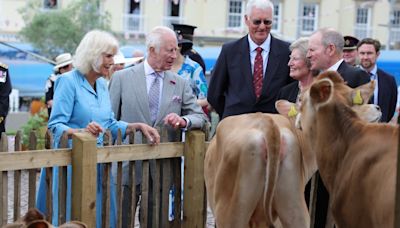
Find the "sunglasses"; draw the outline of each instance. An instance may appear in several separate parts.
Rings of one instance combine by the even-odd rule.
[[[255,25],[260,25],[262,23],[265,25],[270,25],[272,24],[272,20],[263,19],[265,20],[256,19],[258,20],[252,20],[252,23]]]

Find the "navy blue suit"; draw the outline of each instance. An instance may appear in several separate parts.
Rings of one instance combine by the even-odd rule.
[[[382,113],[382,117],[380,121],[383,122],[389,122],[392,118],[394,114],[396,108],[397,100],[397,94],[398,94],[396,81],[395,80],[393,76],[389,74],[378,68],[377,72],[378,82],[378,105],[380,106]]]
[[[347,85],[351,87],[351,88],[355,88],[370,81],[370,78],[368,73],[361,69],[350,65],[343,61],[340,65],[337,71],[347,83]]]
[[[289,43],[282,41],[271,36],[270,49],[266,71],[264,74],[263,85],[260,98],[257,100],[254,90],[253,81],[253,74],[251,64],[248,37],[247,35],[238,40],[224,44],[213,71],[209,87],[207,100],[220,116],[222,118],[233,115],[258,112],[271,113],[276,111],[274,107],[277,94],[280,88],[293,81],[289,76],[289,67],[287,66],[290,54],[289,47]]]

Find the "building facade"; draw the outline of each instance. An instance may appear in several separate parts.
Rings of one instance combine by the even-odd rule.
[[[245,7],[247,0],[98,0],[100,10],[109,12],[111,16],[111,24],[112,30],[123,35],[128,40],[143,39],[144,35],[155,26],[160,25],[171,26],[171,23],[181,23],[193,25],[198,27],[195,31],[195,42],[201,45],[216,44],[242,36],[247,33],[243,18],[245,13]],[[352,35],[359,38],[372,37],[380,40],[385,47],[392,49],[399,49],[400,37],[400,0],[272,0],[274,4],[274,21],[272,34],[288,41],[292,41],[301,36],[307,36],[320,27],[332,27],[340,31],[345,35]],[[0,0],[0,41],[11,41],[17,39],[18,31],[26,24],[17,10],[27,4],[27,0]],[[41,2],[44,11],[51,10],[59,10],[75,0],[36,0]]]

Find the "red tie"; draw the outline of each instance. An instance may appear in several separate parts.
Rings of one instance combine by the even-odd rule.
[[[262,89],[263,81],[263,59],[261,54],[263,49],[261,47],[257,47],[256,49],[257,53],[255,59],[254,66],[254,70],[253,77],[254,75],[253,82],[254,87],[255,91],[255,94],[257,99],[260,97]]]

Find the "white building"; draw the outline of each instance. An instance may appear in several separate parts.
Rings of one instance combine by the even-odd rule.
[[[246,34],[246,27],[243,20],[245,5],[247,1],[237,0],[98,0],[101,11],[108,11],[112,17],[112,29],[116,32],[123,34],[127,39],[143,37],[151,28],[157,25],[169,25],[173,22],[195,25],[199,28],[195,29],[195,42],[208,43],[223,42],[230,38],[236,38]],[[390,43],[391,47],[395,47],[400,41],[400,0],[276,0],[272,0],[275,5],[273,34],[290,42],[301,36],[306,36],[320,27],[332,27],[339,30],[345,35],[353,35],[359,38],[372,37],[380,40],[383,45]],[[24,26],[24,22],[17,10],[26,4],[27,0],[0,0],[0,40],[6,41],[13,40],[20,29]],[[55,10],[65,7],[74,0],[35,0],[42,1],[43,10]],[[55,6],[51,7],[49,2],[55,2]]]

